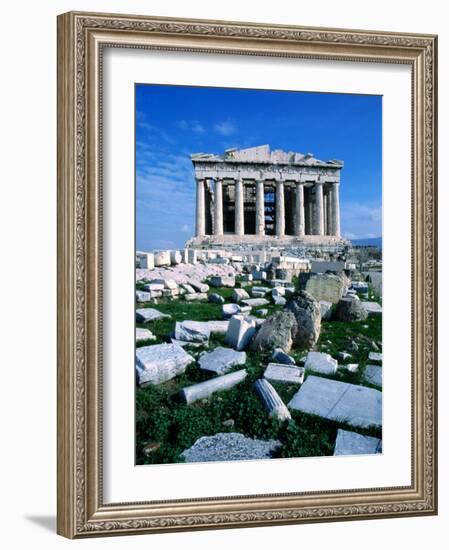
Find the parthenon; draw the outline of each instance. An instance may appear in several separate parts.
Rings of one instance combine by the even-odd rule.
[[[268,144],[244,149],[227,149],[223,155],[202,153],[192,154],[191,159],[195,170],[196,190],[196,234],[191,245],[261,244],[267,243],[286,244],[334,244],[340,241],[340,216],[339,195],[340,173],[344,163],[339,160],[320,161],[309,153],[287,152],[280,150],[271,151]]]

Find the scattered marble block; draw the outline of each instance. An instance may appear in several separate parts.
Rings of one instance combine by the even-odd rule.
[[[206,293],[196,293],[194,294],[186,294],[184,295],[184,299],[187,301],[204,301],[208,300],[208,294]]]
[[[137,266],[138,268],[143,269],[151,270],[154,269],[154,253],[138,252],[136,254]]]
[[[222,306],[222,310],[223,316],[224,318],[228,318],[232,316],[240,313],[241,309],[239,305],[235,304],[226,304]]]
[[[152,283],[146,284],[143,287],[143,291],[152,292],[150,293],[162,291],[164,288],[164,283],[156,283],[150,282]]]
[[[276,418],[281,421],[290,420],[291,418],[291,414],[276,391],[267,379],[260,379],[255,382],[254,387],[256,392],[261,400],[264,407],[268,413],[270,418]]]
[[[264,378],[272,382],[277,382],[293,384],[303,384],[304,378],[305,368],[292,365],[288,365],[277,363],[269,363],[264,373]]]
[[[171,250],[170,253],[170,260],[172,265],[176,265],[181,263],[183,259],[183,257],[182,253],[178,250]]]
[[[181,453],[187,463],[200,462],[246,460],[253,460],[270,459],[274,451],[281,447],[281,443],[276,440],[261,440],[245,437],[242,433],[218,433],[212,436],[205,436],[198,439],[193,446]]]
[[[171,263],[170,254],[170,250],[155,250],[154,253],[154,263],[155,267],[169,266]]]
[[[287,301],[286,298],[285,298],[281,296],[277,296],[273,297],[274,304],[277,305],[283,306],[286,305]]]
[[[188,248],[190,249],[186,249],[187,251],[187,262],[194,265],[198,263],[198,257],[197,250]]]
[[[382,353],[376,352],[370,352],[368,356],[368,360],[373,363],[382,363]]]
[[[147,323],[145,322],[155,321],[166,318],[171,318],[171,316],[167,314],[162,313],[154,308],[141,308],[136,310],[136,321],[140,323]]]
[[[191,285],[183,283],[182,282],[181,287],[189,294],[195,294],[196,292],[194,288]]]
[[[155,345],[141,347],[136,349],[136,368],[139,384],[147,383],[148,382],[156,385],[171,379],[180,374],[184,373],[188,365],[196,360],[183,349],[183,348],[176,344],[170,344],[164,343]]]
[[[270,282],[271,286],[274,287],[282,287],[291,288],[291,282],[286,280],[278,279],[272,279]]]
[[[226,334],[229,326],[229,321],[225,320],[215,320],[211,321],[207,321],[207,323],[209,327],[211,335],[214,334]]]
[[[146,292],[137,290],[136,293],[136,301],[140,303],[151,301],[152,297],[152,295],[150,292]]]
[[[273,350],[272,358],[275,362],[287,365],[295,365],[295,359],[291,356],[289,355],[280,348],[277,348]]]
[[[209,285],[201,282],[200,281],[190,280],[189,282],[190,286],[194,288],[194,290],[198,292],[199,293],[207,293],[209,290]]]
[[[254,298],[263,298],[270,290],[270,289],[266,287],[259,286],[257,287],[253,287],[251,290],[251,296]]]
[[[213,293],[209,295],[209,297],[208,301],[211,303],[223,304],[225,303],[225,299],[220,295],[215,293]]]
[[[217,276],[212,276],[210,279],[210,285],[213,287],[226,287],[231,288],[235,287],[235,277]]]
[[[267,278],[267,273],[264,271],[253,271],[252,274],[253,280],[258,281],[265,281]]]
[[[286,289],[283,287],[276,287],[272,289],[271,294],[273,298],[276,297],[285,297],[286,293]]]
[[[309,376],[301,387],[288,404],[289,408],[337,422],[343,422],[358,428],[365,428],[370,426],[381,427],[382,423],[382,393],[375,389],[313,376]]]
[[[147,329],[136,327],[136,342],[140,342],[148,340],[156,340],[156,336],[148,329]]]
[[[361,304],[363,308],[367,311],[368,315],[369,316],[382,315],[382,307],[378,302],[361,301]]]
[[[329,354],[320,352],[309,352],[304,365],[307,370],[326,375],[333,374],[337,371],[338,364],[337,360],[333,359]]]
[[[339,365],[338,368],[341,369],[347,370],[349,372],[353,373],[357,373],[359,369],[359,364],[353,363],[349,363],[344,365]]]
[[[244,369],[238,371],[216,377],[206,381],[183,388],[180,392],[180,395],[187,404],[190,404],[200,399],[206,399],[216,392],[227,390],[242,382],[246,378],[247,374],[246,370]]]
[[[257,315],[264,316],[264,318],[267,314],[268,316],[268,309],[258,309],[260,310],[256,310],[255,312]]]
[[[260,307],[265,306],[269,304],[268,300],[264,298],[248,298],[246,299],[242,299],[241,302],[244,306],[248,306],[252,308],[255,307]]]
[[[240,302],[245,299],[249,299],[249,295],[246,290],[238,288],[237,288],[233,290],[231,298],[233,302],[239,303]]]
[[[243,315],[234,315],[230,320],[228,330],[226,334],[225,341],[227,344],[236,350],[240,351],[246,349],[249,345],[256,331],[256,325],[254,321],[246,319]]]
[[[185,342],[208,343],[210,335],[210,328],[207,322],[202,322],[187,320],[180,322],[176,322],[175,329],[175,338]]]
[[[233,350],[233,349],[221,347],[217,347],[212,352],[204,353],[199,360],[199,365],[202,370],[213,372],[219,375],[225,374],[237,365],[244,365],[246,361],[246,353]]]
[[[363,379],[364,381],[377,386],[382,387],[382,367],[378,365],[366,365],[365,369],[363,373]]]
[[[355,455],[376,454],[381,452],[382,440],[377,438],[372,437],[341,429],[337,430],[337,436],[334,451],[334,456],[343,455]]]

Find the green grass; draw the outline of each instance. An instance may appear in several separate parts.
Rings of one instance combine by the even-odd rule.
[[[344,426],[309,415],[292,411],[292,421],[282,423],[269,418],[253,388],[254,382],[263,375],[264,368],[270,360],[269,356],[247,351],[247,378],[231,390],[214,394],[208,399],[187,405],[179,401],[178,395],[181,388],[209,379],[215,375],[200,370],[196,364],[189,365],[184,374],[157,386],[148,384],[136,389],[136,464],[150,464],[182,462],[181,452],[191,446],[200,437],[222,432],[238,432],[250,437],[265,439],[278,439],[283,444],[275,456],[285,458],[291,457],[332,455],[338,427]],[[362,322],[348,323],[323,321],[321,335],[315,349],[329,353],[334,357],[341,351],[347,351],[353,356],[345,362],[361,364],[360,373],[344,373],[329,377],[360,385],[368,354],[372,349],[372,341],[381,342],[382,337],[381,317],[371,317]],[[171,318],[136,326],[148,328],[158,337],[156,341],[138,343],[138,346],[170,341],[170,335],[174,329],[175,322],[189,319],[201,321],[222,319],[221,305],[207,302],[187,302],[181,297],[177,300],[159,299],[157,304],[137,304],[137,307],[152,307],[164,313],[170,314]],[[275,383],[275,387],[284,403],[288,403],[299,389],[298,385]],[[211,337],[208,348],[188,348],[187,351],[197,359],[200,353],[223,344],[223,335]],[[232,288],[211,288],[209,292],[220,294],[230,303]],[[149,443],[156,443],[159,447],[148,455],[144,455],[144,447]],[[291,353],[298,362],[305,354],[305,350],[294,349]],[[380,430],[355,430],[380,437]],[[352,340],[358,344],[358,351],[351,351],[348,346]],[[269,314],[281,308],[270,303],[267,307]],[[232,427],[223,426],[223,422],[231,419],[235,422]],[[144,286],[138,283],[137,288]]]

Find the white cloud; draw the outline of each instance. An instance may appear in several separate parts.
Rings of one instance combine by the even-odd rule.
[[[186,130],[192,131],[192,132],[200,134],[206,132],[205,128],[199,121],[195,120],[187,121],[189,120],[180,120],[177,124],[181,129]]]
[[[223,122],[216,123],[214,126],[214,130],[218,133],[224,136],[228,136],[236,133],[237,129],[235,125],[229,121],[221,121]]]
[[[342,234],[346,237],[351,239],[370,238],[378,237],[382,235],[382,210],[381,206],[352,202],[342,202],[341,207],[341,218]]]

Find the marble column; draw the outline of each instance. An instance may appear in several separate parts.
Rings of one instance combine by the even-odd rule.
[[[339,183],[334,183],[331,187],[331,193],[332,223],[331,234],[337,237],[340,237],[340,217],[339,194]]]
[[[294,219],[295,235],[298,236],[304,236],[305,232],[305,223],[304,200],[304,184],[301,182],[296,182],[295,207],[295,221]]]
[[[196,178],[197,185],[196,194],[196,237],[205,236],[205,182],[203,178]]]
[[[214,207],[214,235],[223,235],[223,185],[222,180],[217,178],[215,181]]]
[[[255,227],[257,235],[265,235],[265,217],[264,194],[264,180],[257,180],[256,183],[256,222],[255,220],[256,227]]]
[[[308,234],[313,236],[314,232],[314,198],[312,194],[311,188],[309,188],[308,197],[307,207],[308,209]]]
[[[323,196],[323,183],[318,181],[315,185],[315,229],[314,234],[322,236],[324,233],[324,219]]]
[[[327,235],[328,233],[328,204],[328,196],[326,188],[323,187],[323,216],[324,234]]]
[[[244,235],[244,197],[243,182],[240,178],[236,180],[235,189],[235,235]]]
[[[285,210],[284,187],[284,181],[276,181],[276,218],[275,222],[276,228],[276,236],[285,236]]]

